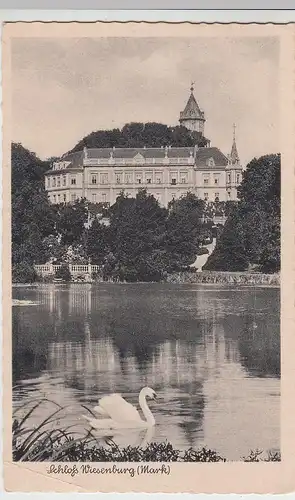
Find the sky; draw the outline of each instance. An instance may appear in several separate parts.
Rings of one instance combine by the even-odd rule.
[[[195,82],[195,97],[200,107],[205,113],[205,136],[211,140],[211,145],[218,147],[226,154],[230,152],[233,133],[233,123],[236,123],[236,140],[241,161],[245,164],[255,156],[279,152],[279,39],[274,37],[207,38],[135,38],[17,38],[13,40],[11,56],[12,78],[12,140],[35,152],[42,159],[60,155],[73,148],[78,141],[95,130],[118,128],[131,121],[146,122],[152,121],[166,124],[170,126],[178,124],[179,114],[184,108],[190,93],[191,81]]]

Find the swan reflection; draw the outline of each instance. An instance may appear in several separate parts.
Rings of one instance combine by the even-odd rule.
[[[91,433],[95,438],[100,440],[102,445],[107,444],[105,445],[111,446],[114,442],[117,446],[122,447],[132,446],[135,447],[146,448],[152,441],[155,435],[155,428],[156,427],[152,426],[145,429],[117,429],[112,432],[107,432],[102,429],[92,429]]]

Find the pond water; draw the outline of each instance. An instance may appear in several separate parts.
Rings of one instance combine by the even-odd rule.
[[[152,441],[169,441],[178,449],[196,448],[205,445],[231,460],[239,460],[253,449],[280,449],[280,314],[279,289],[262,287],[235,287],[211,285],[130,284],[66,285],[47,284],[35,287],[13,288],[15,303],[13,307],[13,400],[14,409],[29,400],[45,397],[67,407],[63,416],[66,425],[87,426],[83,417],[86,411],[81,405],[93,408],[103,395],[118,391],[131,403],[138,404],[138,394],[141,388],[148,385],[158,393],[158,401],[149,403],[156,420]],[[113,437],[121,445],[143,444],[144,435],[126,434]],[[38,423],[48,415],[49,408],[42,404],[31,418]]]

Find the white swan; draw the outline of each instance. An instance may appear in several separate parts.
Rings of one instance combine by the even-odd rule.
[[[84,416],[89,422],[94,429],[103,429],[107,430],[120,429],[126,429],[147,428],[155,425],[155,419],[147,404],[146,399],[148,397],[152,399],[156,399],[156,394],[154,390],[148,387],[144,387],[139,394],[139,404],[145,418],[145,420],[142,419],[137,409],[118,394],[113,394],[102,398],[99,402],[99,406],[95,407],[94,411],[103,417],[109,417],[97,419],[91,418],[85,415]]]

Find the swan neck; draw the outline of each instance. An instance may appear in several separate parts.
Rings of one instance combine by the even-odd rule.
[[[153,415],[151,411],[148,406],[146,399],[146,396],[142,391],[139,396],[139,404],[140,406],[147,423],[152,426],[155,425],[155,420]]]

